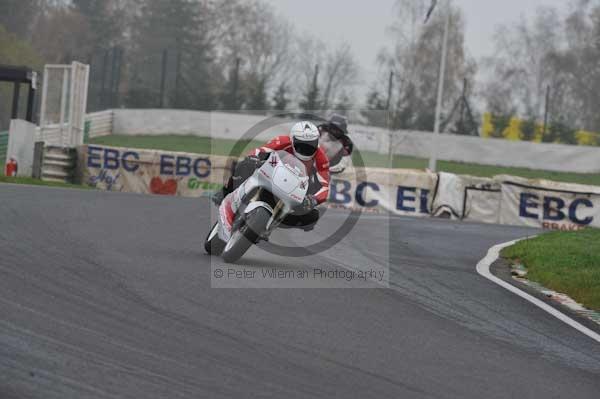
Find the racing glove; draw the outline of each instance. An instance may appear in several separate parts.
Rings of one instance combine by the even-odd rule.
[[[257,169],[263,165],[264,161],[261,157],[257,156],[249,156],[244,160],[248,163],[247,164],[251,166],[253,171],[254,170]]]
[[[309,194],[305,196],[302,206],[302,210],[306,213],[307,213],[315,209],[318,204],[316,199],[313,195]]]

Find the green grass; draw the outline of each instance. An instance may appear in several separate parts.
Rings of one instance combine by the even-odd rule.
[[[0,165],[3,169],[4,168],[6,157],[6,153],[8,145],[8,132],[4,131],[0,131]]]
[[[65,183],[44,181],[37,179],[32,178],[12,177],[0,176],[0,183],[24,184],[29,185],[44,186],[65,188],[90,189],[90,187],[79,185]]]
[[[527,278],[555,291],[567,294],[580,303],[591,309],[600,310],[600,230],[594,229],[588,229],[583,231],[573,232],[552,232],[530,240],[523,241],[511,247],[505,249],[502,253],[502,257],[515,261],[522,262],[528,270]]]
[[[236,141],[234,140],[212,139],[203,137],[166,135],[156,136],[127,136],[113,135],[92,139],[89,143],[104,145],[135,148],[156,149],[194,153],[211,153],[217,155],[228,155]],[[438,165],[439,170],[451,173],[485,177],[492,177],[496,175],[506,174],[528,178],[541,179],[600,186],[600,174],[584,174],[556,172],[518,168],[500,167],[456,162],[440,161]],[[395,156],[393,164],[394,168],[425,169],[428,165],[428,160],[424,159],[405,156]],[[361,152],[362,157],[366,166],[375,167],[389,167],[388,156],[370,152]],[[265,144],[259,141],[245,142],[247,150]],[[355,165],[359,164],[355,156]]]

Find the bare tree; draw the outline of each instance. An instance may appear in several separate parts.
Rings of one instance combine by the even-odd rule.
[[[99,50],[105,50],[120,43],[123,37],[123,33],[125,29],[125,23],[127,15],[126,10],[132,8],[135,2],[129,1],[126,3],[122,0],[72,0],[75,9],[85,17],[90,28],[91,34],[91,41],[90,46]]]
[[[296,40],[293,62],[295,70],[296,91],[300,93],[303,98],[300,102],[301,108],[315,110],[327,110],[341,102],[347,107],[352,94],[353,88],[357,85],[360,75],[360,68],[352,52],[351,46],[347,43],[343,43],[335,47],[329,47],[321,40],[309,35],[304,35]],[[317,66],[318,73],[314,70]]]
[[[539,8],[533,20],[521,19],[516,25],[500,27],[496,35],[495,56],[485,61],[487,75],[483,95],[490,111],[499,115],[516,114],[528,120],[530,126],[533,121],[542,122],[546,108],[550,115],[547,141],[573,142],[573,128],[583,128],[600,132],[600,115],[597,110],[597,105],[600,101],[600,30],[600,4],[584,0],[571,1],[571,7],[565,18],[553,8]],[[551,96],[546,104],[546,92],[549,87]]]
[[[29,40],[31,37],[31,32],[37,17],[42,11],[43,0],[2,0],[0,3],[0,25],[3,25],[7,31],[15,34],[19,38]]]
[[[16,34],[9,32],[0,24],[0,59],[4,63],[11,65],[25,65],[39,70],[43,66],[43,61],[29,43],[23,40],[18,39]],[[10,123],[12,102],[11,101],[13,90],[12,84],[6,83],[0,83],[0,118],[0,132],[8,128]]]
[[[168,93],[169,105],[177,108],[200,109],[213,109],[216,104],[216,92],[220,82],[220,73],[214,61],[216,54],[213,32],[213,16],[207,2],[183,0],[141,0],[141,6],[135,22],[135,28],[133,32],[133,51],[135,62],[131,65],[132,77],[128,100],[131,105],[142,107],[150,107],[159,105],[159,83],[163,66],[161,61],[166,50],[168,55],[169,85]]]
[[[293,64],[291,72],[292,89],[295,93],[295,97],[300,98],[298,104],[301,108],[312,111],[320,107],[320,102],[321,87],[319,79],[322,75],[321,71],[325,60],[327,50],[325,44],[320,40],[308,34],[304,33],[294,38],[294,49],[291,56],[291,61]]]
[[[348,92],[352,87],[356,85],[359,73],[359,67],[353,55],[349,44],[344,43],[327,54],[326,63],[324,73],[324,86],[322,102],[322,108],[326,110],[331,106],[336,104],[343,103],[346,108],[348,106],[349,98]],[[343,89],[344,93],[340,93]]]
[[[549,55],[550,63],[552,70],[552,82],[554,94],[552,98],[552,107],[554,111],[560,110],[560,118],[570,124],[578,127],[596,131],[600,131],[600,116],[597,109],[597,105],[600,101],[600,41],[600,5],[587,1],[577,1],[572,3],[572,8],[564,23],[564,33],[566,44],[564,50]]]
[[[523,18],[515,25],[505,26],[500,26],[495,35],[495,55],[484,60],[487,76],[487,83],[482,94],[489,106],[497,112],[515,112],[524,116],[540,119],[544,112],[546,89],[551,82],[552,74],[552,67],[548,60],[550,56],[559,52],[561,46],[560,19],[556,9],[546,7],[538,9],[535,19],[531,22]]]
[[[276,91],[273,96],[273,109],[280,111],[286,110],[289,103],[289,98],[288,100],[287,94],[288,90],[286,85],[283,81],[278,87]]]
[[[249,1],[233,0],[224,2],[215,9],[220,31],[217,41],[220,54],[220,62],[223,66],[223,70],[230,70],[241,59],[241,67],[236,77],[241,80],[247,109],[265,110],[268,105],[268,93],[275,86],[275,82],[283,76],[290,66],[290,49],[294,35],[290,24],[284,19],[273,11],[272,7],[260,1],[253,0]],[[236,94],[242,97],[242,92]]]
[[[93,41],[91,28],[85,17],[71,7],[58,5],[46,9],[43,16],[35,26],[32,33],[32,43],[44,60],[48,63],[58,63],[69,62],[74,59],[84,60],[88,60],[89,55],[92,50],[91,46]]]
[[[430,1],[421,0],[398,0],[396,5],[397,17],[393,25],[387,29],[394,40],[393,48],[382,50],[378,58],[381,73],[380,82],[374,87],[382,93],[372,92],[369,95],[371,102],[380,103],[382,98],[387,98],[382,89],[387,86],[390,70],[394,71],[395,83],[394,102],[392,106],[393,120],[393,127],[432,131],[435,117],[435,108],[441,46],[446,15],[440,12],[434,13],[427,24],[423,24]],[[448,63],[445,78],[444,110],[447,115],[449,109],[461,95],[464,79],[467,79],[472,87],[476,70],[476,64],[466,53],[464,41],[464,29],[465,25],[461,10],[457,8],[452,8],[449,41]]]

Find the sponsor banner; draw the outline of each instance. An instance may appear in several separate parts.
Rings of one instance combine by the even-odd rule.
[[[220,156],[111,147],[106,146],[86,145],[79,148],[78,176],[82,183],[104,190],[150,194],[195,197],[207,196],[220,189],[233,168],[234,162],[227,157]],[[431,203],[437,180],[437,174],[414,170],[395,170],[367,168],[357,173],[354,169],[350,169],[341,174],[332,176],[329,207],[351,209],[358,207],[365,211],[377,211],[388,210],[400,215],[421,216],[429,216],[431,208]]]
[[[439,182],[437,191],[433,203],[433,210],[432,214],[435,216],[447,216],[453,219],[468,220],[490,223],[497,223],[500,195],[500,186],[493,179],[440,172],[438,175]]]
[[[389,169],[367,168],[360,172],[351,168],[341,173],[332,176],[330,191],[329,206],[348,209],[360,208],[364,210],[377,211],[386,210],[398,215],[417,216],[429,216],[431,212],[431,205],[437,181],[437,174],[416,170],[405,170],[401,169],[390,171]]]
[[[500,216],[499,212],[501,199],[501,191],[499,183],[490,185],[485,184],[476,186],[467,186],[465,190],[464,206],[463,211],[463,216],[462,220],[467,221],[480,222],[494,224],[500,224]]]
[[[354,209],[370,212],[388,211],[395,214],[422,217],[437,213],[450,213],[454,218],[472,221],[536,227],[559,230],[575,230],[591,226],[600,228],[600,187],[594,187],[539,180],[530,180],[509,176],[497,176],[493,180],[481,178],[440,173],[440,175],[424,171],[366,168],[357,170],[351,169],[332,176],[328,206],[333,208]],[[78,177],[82,183],[104,190],[149,194],[194,197],[207,196],[220,189],[234,168],[235,162],[227,157],[186,153],[87,145],[79,147]]]
[[[171,152],[89,145],[79,147],[78,175],[81,182],[102,190],[150,194],[195,197],[203,196],[213,192],[222,186],[225,176],[229,176],[229,171],[232,166],[227,157]]]
[[[600,227],[600,187],[596,187],[554,182],[543,180],[530,180],[508,176],[498,176],[494,178],[501,183],[502,196],[500,206],[500,224],[523,225],[553,230],[577,230],[589,227]]]

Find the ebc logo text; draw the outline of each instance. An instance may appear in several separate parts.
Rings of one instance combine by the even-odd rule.
[[[589,226],[594,220],[592,216],[584,217],[580,216],[584,209],[591,209],[595,207],[592,201],[586,198],[577,198],[569,202],[559,197],[545,196],[525,192],[520,194],[519,215],[524,218],[540,220],[543,222],[570,222],[582,226]]]
[[[107,170],[117,170],[121,168],[128,172],[134,172],[139,169],[139,165],[136,161],[140,161],[139,153],[132,151],[127,151],[122,153],[117,149],[88,146],[88,153],[87,168],[101,168]]]
[[[87,164],[88,168],[98,168],[108,170],[117,170],[121,168],[128,172],[136,172],[140,166],[139,162],[140,156],[138,152],[132,151],[119,151],[119,149],[88,146],[88,159]],[[199,178],[205,178],[210,176],[212,165],[210,159],[204,157],[192,158],[185,156],[179,156],[163,154],[160,158],[160,174],[171,176],[175,175],[183,177],[192,176]]]
[[[344,205],[351,204],[353,197],[359,206],[367,208],[377,207],[380,201],[373,199],[367,201],[367,190],[374,192],[380,192],[380,186],[372,182],[363,182],[358,184],[354,190],[350,181],[344,180],[338,180],[334,179],[331,183],[330,188],[330,195],[329,202],[333,204]],[[398,186],[396,192],[396,209],[403,212],[429,214],[428,203],[429,190],[412,187],[408,187]]]

